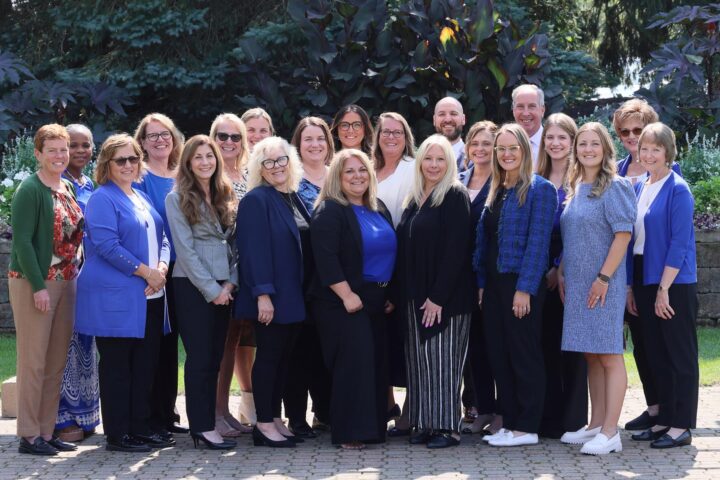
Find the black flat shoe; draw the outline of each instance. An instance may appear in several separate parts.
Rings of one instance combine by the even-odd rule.
[[[634,431],[645,430],[649,429],[657,424],[657,416],[652,416],[645,410],[641,415],[626,423],[624,427],[625,430],[630,430]]]
[[[254,446],[266,446],[274,448],[295,448],[297,444],[293,442],[286,438],[285,440],[279,441],[272,440],[267,437],[255,426],[252,433],[253,440]]]
[[[410,436],[409,443],[415,445],[422,444],[426,444],[430,441],[432,435],[431,430],[421,430],[414,434]]]
[[[675,439],[674,439],[667,434],[665,434],[661,437],[650,444],[651,448],[660,449],[664,449],[678,447],[682,446],[691,445],[692,441],[692,436],[690,430],[687,430],[684,432]]]
[[[288,426],[289,430],[296,436],[300,438],[307,438],[311,439],[317,437],[317,433],[306,423],[308,422],[302,422],[304,423],[292,424]]]
[[[291,436],[285,435],[283,434],[284,437],[291,442],[298,444],[299,443],[304,443],[305,440],[304,439],[294,435],[289,435]]]
[[[449,433],[434,433],[430,439],[427,443],[427,448],[433,449],[448,448],[446,447],[456,446],[460,444],[460,440],[456,438]]]
[[[411,433],[411,428],[403,429],[396,427],[391,427],[387,432],[387,436],[390,437],[396,437],[409,436]]]
[[[185,434],[189,433],[189,428],[183,426],[176,422],[167,426],[166,430],[170,432],[170,433],[179,434]]]
[[[638,434],[631,435],[631,439],[637,441],[652,441],[656,440],[660,438],[669,431],[669,427],[665,428],[655,432],[652,431],[652,429],[648,429]]]
[[[175,441],[174,436],[172,433],[165,429],[161,429],[157,430],[154,430],[154,433],[161,437],[163,440],[168,441]]]
[[[213,442],[206,438],[203,434],[191,432],[190,434],[194,444],[194,448],[198,448],[199,442],[204,443],[209,449],[214,450],[227,450],[236,447],[237,443],[233,440],[223,439],[223,441],[218,443]]]
[[[106,442],[106,450],[111,451],[138,453],[146,453],[151,451],[151,448],[146,444],[136,439],[129,435],[125,435],[119,438],[107,437]]]
[[[133,434],[132,437],[138,441],[145,444],[151,448],[164,448],[174,446],[176,443],[174,438],[170,439],[165,439],[156,433],[151,433],[149,434]]]
[[[386,417],[386,421],[389,421],[393,419],[401,416],[401,410],[399,405],[395,404],[392,408],[388,410]]]
[[[75,451],[79,448],[75,444],[62,441],[59,437],[53,436],[47,443],[59,451]]]
[[[34,455],[53,456],[58,454],[58,450],[42,438],[39,436],[31,443],[24,438],[21,438],[19,443],[18,452],[28,454]]]

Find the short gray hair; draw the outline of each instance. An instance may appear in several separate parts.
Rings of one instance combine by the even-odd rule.
[[[545,106],[544,101],[544,93],[542,89],[537,86],[533,84],[522,84],[515,88],[512,92],[512,107],[514,108],[517,95],[526,92],[531,92],[537,94],[538,102],[539,106]]]

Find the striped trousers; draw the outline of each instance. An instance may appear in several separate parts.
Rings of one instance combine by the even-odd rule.
[[[407,391],[409,402],[409,416],[410,424],[420,429],[447,430],[459,432],[462,413],[461,400],[461,389],[462,375],[468,349],[469,333],[471,321],[471,313],[454,316],[444,320],[449,323],[446,328],[436,335],[422,342],[420,335],[420,326],[415,314],[414,302],[409,302],[407,311],[408,334],[406,338],[405,350],[408,386]]]

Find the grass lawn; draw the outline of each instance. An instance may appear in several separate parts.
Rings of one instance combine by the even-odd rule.
[[[700,366],[700,383],[704,386],[720,384],[720,328],[700,327],[698,331]],[[4,380],[15,375],[15,363],[16,359],[15,338],[13,334],[0,334],[0,380]],[[628,346],[625,356],[625,361],[628,372],[629,385],[633,387],[639,387],[640,383],[632,353],[632,344],[628,339]],[[179,391],[184,393],[184,376],[183,367],[185,359],[185,352],[181,342],[179,348]],[[234,395],[239,393],[239,386],[234,378],[231,388]]]

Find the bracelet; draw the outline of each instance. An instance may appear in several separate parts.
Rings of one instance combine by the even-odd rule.
[[[601,273],[598,273],[597,275],[597,279],[602,283],[605,285],[608,285],[610,280],[610,277]]]

